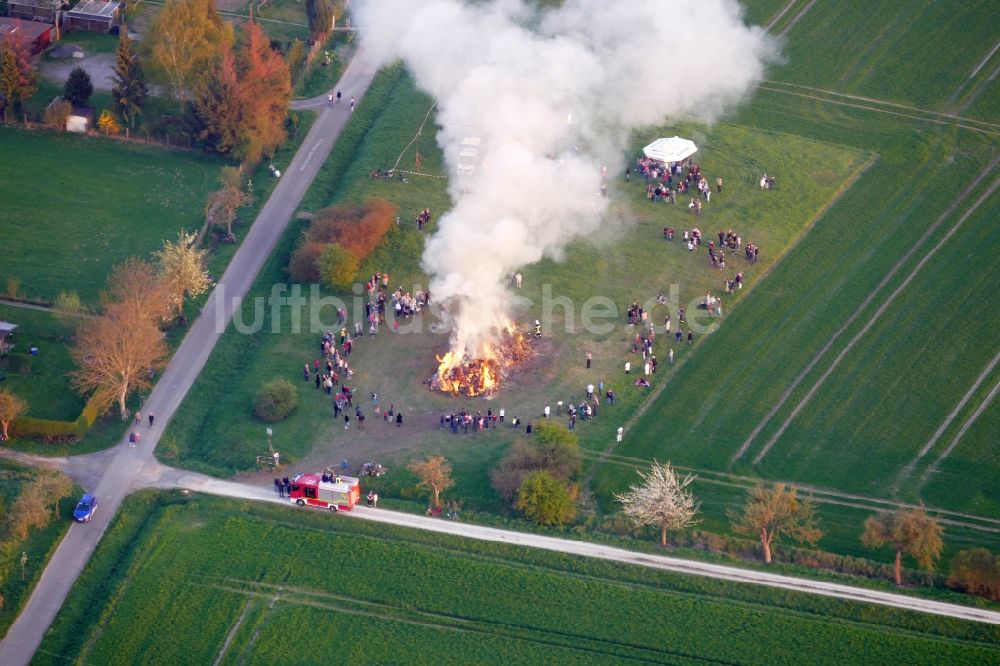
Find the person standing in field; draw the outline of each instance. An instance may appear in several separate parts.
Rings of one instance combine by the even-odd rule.
[[[717,193],[721,193],[723,185],[723,178],[719,175],[716,179],[716,187]]]
[[[620,443],[622,441],[623,437],[623,433],[624,429],[621,425],[617,430],[616,438],[616,442]]]
[[[587,353],[586,351],[586,368],[589,369],[591,368],[592,358],[592,354],[589,350]]]

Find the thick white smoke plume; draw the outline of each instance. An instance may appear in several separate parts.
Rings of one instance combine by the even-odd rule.
[[[384,63],[401,57],[421,87],[438,100],[439,142],[449,163],[454,208],[440,218],[438,230],[426,245],[422,263],[432,277],[430,288],[436,303],[447,301],[454,319],[453,352],[477,356],[507,323],[510,303],[506,277],[545,255],[559,257],[562,248],[573,239],[596,230],[606,203],[600,195],[602,164],[615,176],[624,167],[619,156],[632,129],[686,116],[710,121],[746,96],[763,77],[765,65],[777,50],[760,28],[745,26],[740,5],[734,0],[669,1],[665,0],[567,0],[558,8],[539,11],[523,0],[464,2],[457,0],[362,0],[353,4],[365,51]],[[471,135],[483,139],[475,175],[465,180],[454,176],[461,142]]]

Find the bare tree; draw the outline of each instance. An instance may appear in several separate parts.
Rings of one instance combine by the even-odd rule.
[[[239,168],[233,167],[224,167],[220,178],[221,188],[210,195],[206,204],[205,213],[207,223],[226,227],[226,242],[233,242],[235,237],[232,231],[232,225],[236,219],[238,210],[252,202],[252,197],[241,189],[241,172]]]
[[[74,485],[71,479],[61,471],[52,469],[46,469],[39,472],[34,482],[44,500],[53,506],[56,520],[61,520],[59,505],[60,500],[73,492]]]
[[[153,264],[135,257],[131,257],[114,268],[108,282],[107,298],[125,310],[128,317],[157,324],[168,317],[170,310],[170,302],[167,283],[157,273]]]
[[[931,570],[943,547],[942,528],[937,521],[927,515],[923,509],[909,509],[901,508],[891,513],[881,513],[870,517],[865,521],[862,541],[868,548],[876,548],[889,543],[895,550],[894,578],[896,585],[902,585],[901,564],[903,553],[914,557],[920,567]]]
[[[197,296],[209,289],[210,281],[205,264],[206,251],[195,247],[196,234],[189,234],[181,230],[176,242],[165,241],[162,249],[156,253],[160,269],[160,274],[167,286],[170,303],[175,308],[179,318],[184,321],[183,309],[185,298],[189,296]]]
[[[117,403],[122,419],[127,418],[126,400],[132,392],[149,389],[152,384],[152,371],[161,367],[167,355],[167,348],[163,335],[153,322],[136,317],[135,313],[122,304],[109,304],[104,315],[85,321],[78,330],[77,341],[71,353],[79,368],[70,374],[74,384],[81,393],[93,393],[101,410]]]
[[[624,512],[638,524],[660,526],[660,546],[667,547],[666,539],[667,531],[685,528],[695,523],[695,516],[699,507],[688,487],[697,477],[690,475],[680,479],[670,463],[659,464],[655,460],[648,473],[638,472],[643,484],[633,485],[627,493],[614,495],[622,505]]]
[[[0,389],[0,440],[5,441],[9,438],[9,427],[12,422],[27,411],[28,407],[28,403],[8,389]]]
[[[759,538],[763,548],[765,563],[772,562],[771,544],[782,533],[796,540],[813,544],[822,536],[822,531],[817,528],[814,522],[815,507],[810,499],[799,500],[795,488],[791,487],[787,488],[784,483],[777,483],[771,490],[760,484],[749,491],[749,497],[741,512],[729,512],[733,528],[737,533],[753,535]]]
[[[425,460],[412,462],[408,467],[420,480],[418,485],[429,489],[432,494],[432,506],[441,507],[440,494],[454,485],[454,480],[450,477],[452,470],[450,463],[443,456],[431,456]]]
[[[14,503],[11,509],[8,522],[8,527],[11,537],[18,541],[22,540],[27,537],[29,530],[33,528],[43,528],[48,525],[50,518],[48,507],[40,488],[36,483],[32,482],[24,486]]]

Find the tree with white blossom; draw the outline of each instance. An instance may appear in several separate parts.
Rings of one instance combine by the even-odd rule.
[[[661,546],[666,547],[666,531],[682,529],[694,524],[699,507],[688,487],[697,477],[690,475],[680,478],[670,463],[660,464],[655,461],[648,473],[638,472],[643,482],[637,485],[633,485],[627,493],[614,495],[622,505],[624,513],[639,525],[659,525]]]

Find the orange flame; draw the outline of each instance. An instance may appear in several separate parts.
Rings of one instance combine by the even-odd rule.
[[[524,360],[531,352],[531,347],[524,335],[519,332],[513,324],[508,324],[507,329],[498,342],[484,344],[475,358],[461,357],[452,350],[436,358],[439,364],[436,376],[430,380],[431,385],[441,391],[455,395],[466,395],[471,397],[492,395],[498,390],[502,379],[514,365]]]

